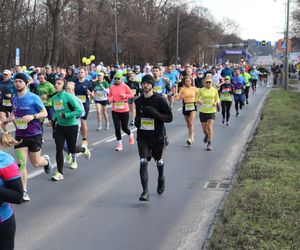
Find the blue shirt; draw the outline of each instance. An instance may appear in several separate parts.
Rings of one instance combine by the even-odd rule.
[[[172,71],[173,72],[166,72],[164,75],[171,81],[172,85],[171,87],[173,88],[175,85],[177,78],[177,76],[176,72]]]
[[[93,83],[90,81],[86,80],[83,82],[79,82],[79,80],[78,80],[76,81],[75,82],[75,95],[79,98],[80,98],[84,106],[85,105],[90,105],[90,101],[89,96],[87,92],[89,91],[93,91]]]

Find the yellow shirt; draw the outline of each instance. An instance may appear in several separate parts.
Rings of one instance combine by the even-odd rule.
[[[193,86],[189,87],[182,87],[179,92],[178,96],[175,98],[178,100],[182,99],[184,103],[194,103],[196,100],[196,96],[198,92],[199,89]]]
[[[197,102],[202,101],[202,103],[200,106],[200,112],[205,113],[215,113],[216,111],[216,104],[220,102],[218,91],[214,88],[213,87],[209,88],[204,87],[199,90],[199,91],[196,98]]]

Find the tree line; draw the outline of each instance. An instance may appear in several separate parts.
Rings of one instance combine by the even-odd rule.
[[[120,46],[119,61],[130,64],[159,63],[167,64],[176,62],[177,19],[179,16],[179,63],[200,63],[206,61],[211,61],[215,52],[208,46],[218,43],[229,43],[242,41],[236,34],[238,26],[230,20],[219,23],[213,18],[208,10],[196,4],[187,5],[183,1],[159,0],[45,0],[0,0],[0,69],[15,66],[15,48],[20,48],[21,52],[20,64],[29,66],[50,64],[56,66],[64,66],[73,64],[80,65],[82,57],[90,55],[96,55],[96,62],[103,61],[105,65],[115,63],[115,10],[114,6],[116,1],[118,43]]]

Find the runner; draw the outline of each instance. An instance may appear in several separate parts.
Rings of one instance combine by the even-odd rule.
[[[42,134],[42,127],[40,119],[47,117],[47,112],[43,104],[38,96],[32,93],[27,91],[26,85],[28,82],[27,76],[22,73],[17,73],[14,78],[14,85],[17,91],[17,95],[13,99],[13,111],[3,124],[4,128],[9,122],[14,122],[16,129],[15,136],[16,140],[22,142],[19,144],[14,146],[18,164],[20,169],[24,191],[23,196],[23,201],[29,201],[30,199],[27,190],[27,184],[28,177],[26,165],[28,155],[31,163],[35,167],[44,167],[45,174],[50,174],[52,167],[49,155],[41,156]]]
[[[99,74],[98,72],[98,79],[95,84],[94,92],[94,96],[97,113],[98,125],[97,129],[98,131],[102,130],[102,119],[101,112],[103,112],[103,114],[105,122],[105,130],[109,130],[109,123],[107,110],[108,98],[109,90],[109,86],[108,82],[104,79],[104,73],[100,72]]]
[[[78,101],[75,96],[68,93],[64,91],[66,83],[63,78],[57,78],[55,84],[56,94],[52,97],[54,113],[53,117],[54,129],[54,136],[56,147],[56,155],[57,169],[56,173],[52,176],[52,180],[55,181],[63,180],[63,169],[64,159],[63,155],[64,143],[66,141],[68,147],[68,151],[72,154],[72,159],[74,163],[73,169],[77,168],[76,157],[76,144],[78,133],[78,119],[81,115],[83,111]],[[83,148],[83,153],[85,150]]]
[[[23,193],[23,189],[19,171],[18,166],[12,156],[0,150],[0,250],[10,250],[14,249],[14,244],[16,228],[16,225],[14,213],[12,207],[10,203],[20,204],[22,201]],[[2,141],[0,141],[1,146],[5,146]]]
[[[79,78],[75,83],[75,93],[78,98],[80,98],[84,106],[85,112],[85,116],[81,118],[81,124],[82,142],[82,146],[86,146],[88,145],[87,136],[87,118],[89,113],[90,107],[90,97],[93,91],[93,85],[91,81],[86,80],[86,74],[87,76],[86,70],[82,67],[78,70]]]
[[[0,122],[5,120],[9,115],[12,111],[12,105],[11,100],[15,93],[14,83],[12,79],[11,80],[11,75],[12,75],[10,70],[4,70],[3,73],[3,81],[0,81],[0,93],[1,97],[0,102],[1,100],[0,107]]]
[[[205,78],[205,87],[201,88],[198,93],[196,99],[198,103],[199,101],[200,107],[200,111],[199,116],[203,131],[205,135],[203,142],[208,144],[207,145],[207,150],[209,151],[213,150],[212,149],[213,127],[215,118],[216,109],[216,107],[219,112],[220,108],[220,101],[219,97],[218,92],[215,88],[212,87],[212,78],[209,76]]]
[[[143,94],[135,100],[135,102],[137,113],[135,120],[135,125],[137,128],[137,138],[140,161],[140,177],[143,191],[139,199],[141,201],[149,201],[148,180],[148,161],[150,161],[152,156],[156,162],[158,173],[158,178],[157,193],[160,195],[165,191],[164,163],[162,157],[164,145],[164,138],[165,134],[164,129],[164,122],[171,122],[173,118],[172,113],[166,101],[160,95],[153,92],[154,82],[154,78],[150,75],[145,75],[142,79],[142,84]]]
[[[246,71],[246,70],[243,66],[241,69],[241,72],[240,76],[244,77],[245,81],[245,87],[244,91],[246,102],[246,104],[249,104],[248,98],[249,98],[250,83],[251,75],[247,72]]]
[[[46,75],[43,73],[39,73],[38,76],[39,84],[37,88],[37,93],[40,97],[42,101],[46,108],[48,115],[47,114],[48,121],[49,121],[47,125],[51,125],[51,124],[53,113],[52,103],[51,98],[52,94],[54,94],[55,90],[54,86],[49,82],[46,79]]]
[[[164,76],[168,78],[170,81],[171,89],[172,90],[168,92],[168,101],[171,108],[172,109],[174,101],[174,96],[176,92],[177,94],[177,71],[173,70],[172,65],[168,65],[166,68],[166,73],[165,71]]]
[[[115,80],[115,84],[111,86],[108,98],[109,102],[112,103],[112,116],[114,124],[115,129],[115,133],[117,140],[117,147],[114,149],[117,151],[122,151],[123,147],[121,133],[121,127],[124,132],[129,136],[129,144],[134,145],[134,136],[128,127],[129,115],[128,99],[134,97],[129,87],[124,83],[122,83],[122,77],[123,77],[121,72],[117,72],[114,77]]]
[[[140,89],[140,85],[136,80],[136,76],[134,73],[130,73],[129,75],[129,79],[127,83],[126,83],[131,90],[132,93],[134,97],[129,99],[128,100],[129,109],[131,118],[131,122],[129,123],[133,126],[134,125],[134,121],[136,113],[135,108],[134,102],[134,98],[138,97],[141,91]]]
[[[234,74],[233,78],[232,76],[232,80],[234,95],[235,106],[236,112],[236,116],[240,115],[239,114],[239,107],[241,111],[244,104],[245,99],[244,92],[246,82],[244,77],[240,76],[240,71],[239,69],[235,69]]]
[[[257,85],[257,82],[259,78],[260,73],[261,74],[257,69],[256,71],[256,66],[252,66],[252,68],[251,68],[249,73],[251,77],[251,85],[253,93],[254,94],[255,94]]]
[[[195,101],[196,103],[196,98],[198,90],[199,89],[193,86],[192,85],[193,81],[192,77],[188,76],[184,77],[184,82],[185,86],[180,89],[179,93],[176,97],[176,100],[181,100],[183,101],[183,105],[182,110],[188,129],[188,138],[186,142],[189,146],[190,145],[194,142],[194,122],[196,114],[197,108]]]
[[[221,103],[222,113],[222,124],[224,124],[226,120],[226,124],[227,126],[229,125],[230,111],[232,103],[233,97],[232,98],[233,91],[233,87],[230,81],[230,76],[225,76],[225,82],[220,85],[220,87],[219,91]]]

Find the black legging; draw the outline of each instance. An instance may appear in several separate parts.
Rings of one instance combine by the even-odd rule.
[[[225,121],[225,114],[226,116],[226,120],[228,123],[230,116],[230,110],[232,102],[233,101],[221,101],[222,112],[222,116]]]
[[[9,219],[1,223],[0,224],[0,249],[3,250],[13,250],[14,248],[14,242],[16,227],[15,218],[13,214]]]
[[[121,128],[122,126],[122,130],[127,134],[130,135],[131,132],[130,131],[128,127],[129,116],[129,112],[118,112],[112,111],[112,116],[115,129],[115,134],[118,141],[120,141],[122,137],[121,136]]]
[[[239,107],[240,105],[240,109],[242,109],[243,103],[243,102],[235,100],[235,108],[237,113],[238,113]]]
[[[249,93],[250,86],[246,86],[244,92],[246,100],[247,101],[248,101]]]
[[[64,144],[65,140],[66,140],[68,147],[68,149],[71,154],[75,154],[76,152],[76,145],[78,129],[78,125],[72,126],[63,126],[57,125],[56,128],[55,134],[56,152],[56,156],[57,168],[59,173],[63,174],[63,170],[64,160],[63,154]]]

